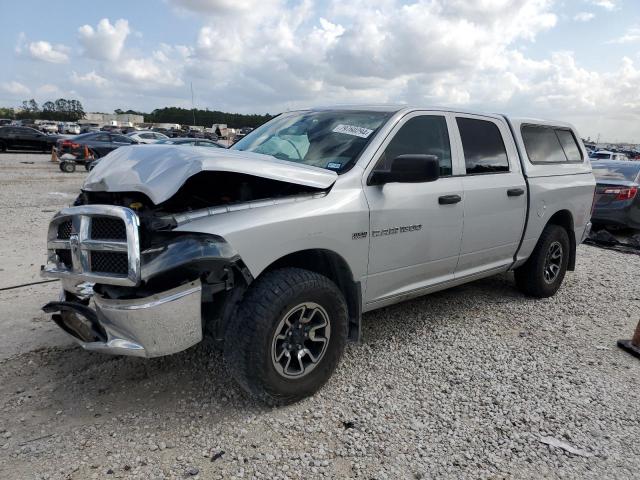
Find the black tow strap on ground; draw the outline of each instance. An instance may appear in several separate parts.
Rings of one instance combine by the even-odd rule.
[[[13,286],[0,288],[0,291],[4,291],[16,289],[34,285],[49,283],[59,281],[56,279],[52,279],[50,280],[46,280],[28,283]]]

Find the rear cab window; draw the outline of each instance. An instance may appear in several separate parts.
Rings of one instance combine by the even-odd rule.
[[[583,163],[583,157],[577,141],[572,131],[568,129],[564,128],[541,125],[522,125],[521,130],[522,137],[526,150],[527,154],[531,163],[536,164],[579,163]]]

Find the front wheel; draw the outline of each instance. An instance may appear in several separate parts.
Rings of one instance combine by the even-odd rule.
[[[558,225],[549,224],[544,229],[532,254],[525,264],[515,270],[515,278],[517,287],[524,293],[533,297],[544,298],[552,296],[557,292],[565,276],[568,264],[570,251],[570,243],[567,231]]]
[[[327,278],[314,272],[296,268],[284,268],[265,273],[251,285],[226,331],[224,350],[225,361],[232,375],[243,389],[270,405],[282,405],[292,403],[313,394],[328,380],[338,363],[346,343],[348,331],[348,317],[346,303],[340,290]]]

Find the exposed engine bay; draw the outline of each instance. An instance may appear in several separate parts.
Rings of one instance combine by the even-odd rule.
[[[109,192],[83,191],[74,202],[74,206],[98,204],[116,205],[134,209],[140,218],[142,230],[141,235],[142,247],[149,239],[146,233],[158,231],[168,231],[177,226],[172,214],[184,213],[218,206],[239,204],[264,199],[275,199],[309,193],[319,193],[327,190],[318,188],[234,172],[201,171],[188,179],[172,197],[156,206],[145,194],[138,192]]]

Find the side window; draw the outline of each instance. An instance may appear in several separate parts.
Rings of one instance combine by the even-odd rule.
[[[103,142],[110,142],[111,140],[109,135],[107,134],[102,133],[97,135],[93,138],[93,140]]]
[[[555,129],[555,132],[563,148],[565,154],[569,162],[580,162],[583,160],[581,151],[573,134],[570,130],[560,129]]]
[[[532,163],[559,163],[567,161],[563,148],[558,137],[552,128],[541,126],[534,126],[528,125],[522,127],[522,138],[529,158]]]
[[[506,150],[500,131],[496,124],[490,121],[460,117],[456,118],[462,142],[465,160],[466,170],[466,174],[475,174],[509,172],[509,165]]]
[[[452,176],[452,165],[450,143],[446,121],[443,116],[429,115],[422,115],[411,118],[403,125],[390,142],[381,156],[376,168],[386,170],[390,168],[392,160],[403,154],[423,154],[436,156],[440,164],[440,176]]]

